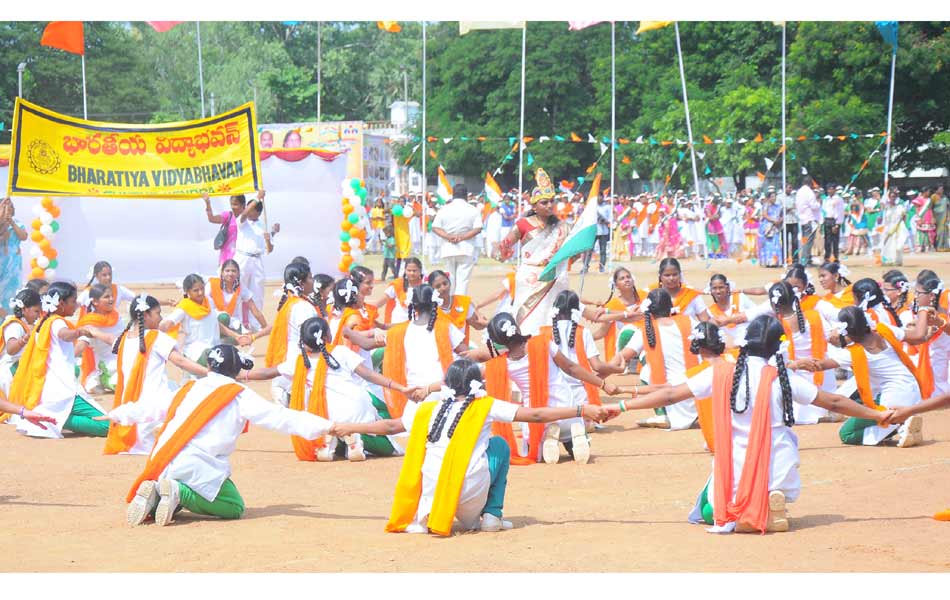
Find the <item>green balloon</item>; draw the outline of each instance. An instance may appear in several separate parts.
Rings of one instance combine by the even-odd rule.
[[[60,229],[60,225],[57,220],[56,222],[55,220],[50,223],[51,228],[54,233],[56,232]]]
[[[361,184],[360,180],[353,178],[355,179],[351,179],[351,186],[354,192],[358,192],[361,188]]]
[[[348,216],[348,220],[350,223],[356,225],[359,221],[359,216],[354,213],[350,213]]]
[[[58,260],[56,259],[50,259],[48,268],[53,269],[57,268],[58,266]]]
[[[397,217],[401,217],[403,213],[403,208],[401,205],[397,205],[392,208],[392,212],[393,216]]]
[[[367,196],[367,192],[365,188],[360,188],[356,193],[359,198],[360,198],[362,204],[363,201],[364,202]]]
[[[349,232],[345,231],[340,233],[340,238],[341,242],[348,242],[351,238],[351,236]]]

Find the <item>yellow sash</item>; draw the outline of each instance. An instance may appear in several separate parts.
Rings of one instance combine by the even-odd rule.
[[[447,448],[440,471],[428,520],[428,526],[431,531],[443,536],[450,535],[459,499],[473,451],[494,399],[486,396],[471,403],[459,421]],[[387,532],[402,532],[412,522],[415,516],[422,490],[422,467],[425,459],[428,430],[432,412],[439,402],[425,402],[419,406],[415,417],[396,489],[390,518],[386,526]]]
[[[40,402],[48,368],[47,364],[51,342],[51,329],[54,322],[61,319],[70,329],[75,328],[61,316],[55,314],[47,318],[36,334],[31,336],[23,351],[17,372],[14,376],[10,389],[9,401],[14,404],[22,406],[29,410],[34,409]],[[0,417],[0,423],[4,422],[10,415],[4,412]]]
[[[182,299],[175,307],[181,309],[190,317],[196,320],[201,320],[207,317],[211,311],[209,301],[206,295],[202,304],[198,304],[189,298]],[[181,329],[181,322],[170,329],[167,334],[176,339]]]

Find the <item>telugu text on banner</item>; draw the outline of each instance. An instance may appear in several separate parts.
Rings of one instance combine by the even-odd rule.
[[[57,113],[18,98],[15,104],[7,195],[96,196],[165,198],[193,198],[202,194],[227,195],[250,193],[262,187],[259,152],[253,103],[248,103],[225,113],[199,120],[151,125],[105,123],[84,120]]]

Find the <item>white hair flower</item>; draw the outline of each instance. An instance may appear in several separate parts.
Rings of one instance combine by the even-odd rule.
[[[747,346],[748,342],[744,331],[736,335],[733,339],[734,345],[741,348]]]
[[[283,290],[287,292],[295,295],[299,295],[301,291],[298,285],[291,282],[286,282],[283,287]]]
[[[454,400],[456,395],[455,390],[447,386],[442,385],[438,393],[439,398],[446,401]]]
[[[645,313],[649,312],[649,308],[651,307],[652,303],[651,299],[647,298],[642,301],[639,308],[641,312]]]
[[[697,340],[705,340],[706,338],[704,330],[698,326],[693,329],[691,334],[687,337],[690,341]]]
[[[720,342],[725,343],[726,343],[727,339],[726,333],[723,329],[719,329],[718,332],[718,338]]]
[[[242,352],[238,352],[240,358],[242,362],[249,362],[253,363],[253,357],[248,354]]]
[[[142,294],[135,298],[135,311],[143,314],[149,310],[146,294]]]
[[[833,327],[839,335],[844,336],[848,336],[848,328],[847,323],[843,322],[834,322]]]
[[[481,381],[476,380],[472,380],[470,383],[469,395],[473,396],[475,398],[484,398],[487,394]]]
[[[671,316],[679,314],[680,311],[678,307],[674,306],[673,306],[670,311]]]
[[[55,293],[51,294],[44,294],[41,299],[41,307],[43,312],[50,313],[55,312],[59,306],[60,298],[59,293]]]
[[[862,313],[869,328],[873,330],[875,328],[875,324],[872,319],[868,311],[863,311]]]
[[[870,291],[866,291],[860,304],[861,311],[867,311],[868,309],[869,303],[875,299],[877,295],[873,295]]]
[[[850,271],[846,265],[842,264],[839,263],[838,275],[842,277],[848,277],[851,275]]]
[[[898,288],[903,295],[903,293],[907,293],[909,292],[911,288],[911,284],[907,281],[900,281],[897,285]]]
[[[771,299],[773,306],[777,306],[781,300],[782,294],[780,288],[773,288],[771,295]]]
[[[579,324],[581,320],[582,315],[582,311],[579,309],[571,309],[571,321],[575,323],[575,324]]]
[[[441,296],[438,291],[433,288],[433,292],[431,298],[432,302],[437,306],[441,306],[443,302],[443,300]]]
[[[933,291],[934,294],[938,296],[943,292],[945,288],[945,283],[941,280],[940,279],[936,287]]]
[[[210,365],[212,361],[218,365],[224,364],[224,357],[219,348],[213,348],[208,354],[207,359]]]
[[[516,323],[513,321],[505,321],[500,324],[499,328],[506,336],[510,338],[516,335],[518,330]]]
[[[344,288],[341,293],[345,298],[346,303],[349,303],[354,294],[358,293],[358,289],[350,278],[345,281]]]
[[[23,301],[20,299],[15,297],[9,301],[9,305],[12,310],[21,309],[21,310],[25,307]]]

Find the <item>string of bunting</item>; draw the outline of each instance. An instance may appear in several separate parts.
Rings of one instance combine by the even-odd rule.
[[[829,142],[886,137],[886,132],[858,134],[853,132],[846,134],[820,134],[789,136],[785,138],[786,142],[825,141]],[[536,141],[540,144],[549,141],[568,143],[610,144],[610,138],[605,136],[599,140],[589,133],[586,139],[572,132],[569,138],[561,135],[533,137],[527,136],[522,139],[526,145]],[[760,143],[779,143],[779,137],[765,137],[760,133],[752,138],[728,136],[724,138],[712,138],[707,135],[702,135],[702,141],[695,144],[704,145]],[[426,137],[429,143],[441,143],[446,146],[457,140],[465,142],[473,141],[482,142],[507,140],[509,144],[515,145],[518,136],[499,137],[473,136],[440,137],[431,135]],[[617,139],[618,146],[631,144],[669,146],[689,146],[688,140],[658,140],[651,136],[639,136],[633,140],[621,137]],[[412,142],[421,142],[421,137],[413,136]],[[419,148],[413,147],[413,153]]]

